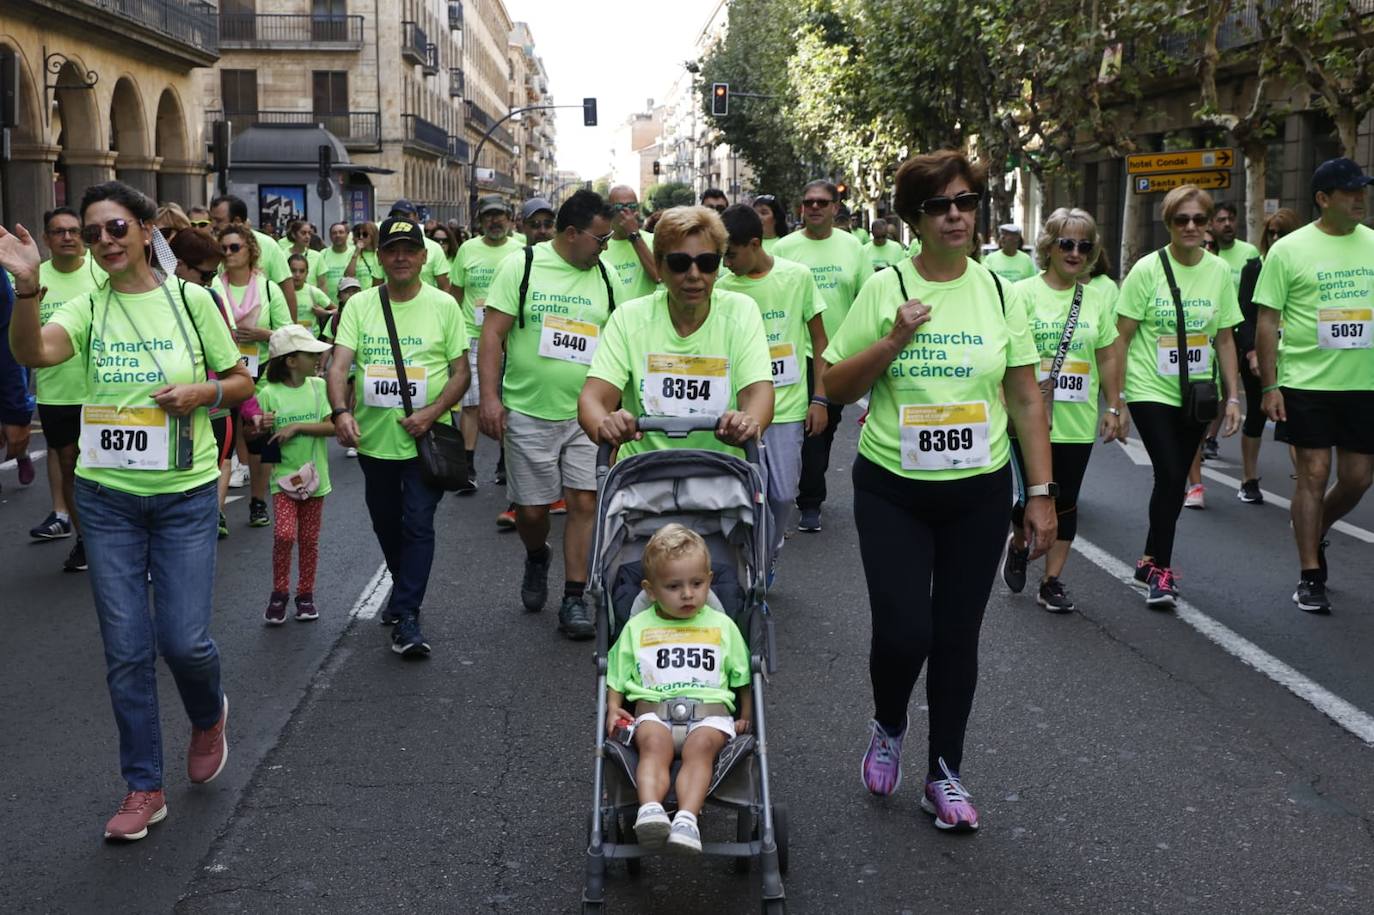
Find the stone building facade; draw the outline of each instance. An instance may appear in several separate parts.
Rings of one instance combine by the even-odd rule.
[[[502,0],[468,0],[465,4],[464,52],[466,87],[466,139],[475,157],[477,191],[483,195],[498,194],[513,204],[517,196],[514,175],[514,139],[509,123],[493,126],[509,112],[511,73],[508,49],[513,24]],[[481,142],[489,129],[491,133],[485,143]]]

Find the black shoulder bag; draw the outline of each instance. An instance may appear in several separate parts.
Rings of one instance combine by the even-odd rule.
[[[1210,380],[1192,382],[1189,378],[1186,317],[1181,296],[1166,249],[1160,249],[1158,256],[1172,296],[1176,311],[1177,348],[1181,397],[1181,407],[1185,416],[1199,423],[1207,424],[1218,417],[1220,410],[1219,390],[1216,383]]]
[[[468,473],[464,443],[460,432],[452,426],[436,421],[425,434],[415,440],[422,478],[427,484],[449,492],[457,491],[467,483]],[[406,416],[414,414],[411,395],[387,287],[383,285],[379,290],[379,294],[397,375],[398,385]]]

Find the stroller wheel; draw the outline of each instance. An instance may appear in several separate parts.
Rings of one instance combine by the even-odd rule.
[[[605,907],[604,903],[596,902],[597,903],[584,901],[582,905],[582,915],[602,915],[605,911]]]
[[[766,915],[785,915],[786,911],[786,905],[785,900],[779,899],[764,900],[762,906],[762,912]]]
[[[773,804],[772,811],[775,843],[777,847],[779,870],[782,875],[786,875],[788,872],[789,848],[790,816],[787,804]]]
[[[737,827],[736,842],[748,842],[756,838],[756,830],[755,821],[752,813],[747,807],[739,811],[737,817]],[[748,873],[752,863],[752,856],[742,856],[734,858],[733,865],[734,871],[741,874]]]

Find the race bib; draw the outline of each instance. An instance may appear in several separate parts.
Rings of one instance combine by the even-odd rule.
[[[721,634],[719,628],[709,627],[663,628],[647,628],[643,631],[636,657],[641,683],[647,688],[657,690],[679,690],[685,688],[719,688],[723,687],[721,644]]]
[[[1207,334],[1189,334],[1186,339],[1187,347],[1188,370],[1190,377],[1197,377],[1201,375],[1211,375],[1211,347]],[[1179,376],[1179,354],[1176,335],[1159,336],[1157,343],[1157,366],[1159,374],[1169,376]]]
[[[642,401],[646,414],[665,416],[721,415],[728,410],[730,402],[728,357],[657,354],[648,354]]]
[[[474,326],[480,328],[483,326],[485,318],[485,300],[482,299],[477,301],[474,307]]]
[[[963,403],[928,405],[904,405],[899,407],[901,458],[903,469],[929,471],[987,466],[990,460],[988,410],[986,401]]]
[[[119,408],[114,406],[87,404],[82,407],[79,437],[80,454],[84,467],[135,470],[167,470],[169,466],[170,419],[162,409],[156,406]]]
[[[593,355],[599,343],[599,330],[598,325],[545,314],[541,333],[538,354],[543,357],[587,365],[591,364]]]
[[[1318,335],[1319,347],[1323,349],[1362,349],[1371,347],[1371,332],[1374,328],[1374,310],[1367,308],[1321,308],[1318,313]]]
[[[244,366],[255,380],[258,376],[260,361],[260,351],[257,343],[240,343],[238,347],[240,364]]]
[[[1054,400],[1060,402],[1085,403],[1089,401],[1091,366],[1088,362],[1070,360],[1066,359],[1061,367],[1054,393]],[[1048,379],[1053,363],[1053,358],[1042,359],[1037,379],[1042,382]]]
[[[380,365],[370,364],[364,368],[364,402],[366,406],[384,408],[404,408],[404,403],[401,394],[401,385],[394,365]],[[424,367],[406,365],[408,391],[413,407],[417,409],[428,405],[427,390],[427,373]]]
[[[779,387],[796,384],[801,378],[799,364],[793,343],[781,343],[770,346],[770,355],[772,378],[774,385]]]

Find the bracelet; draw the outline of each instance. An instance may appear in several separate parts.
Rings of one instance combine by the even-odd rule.
[[[1242,403],[1238,398],[1230,397],[1232,398],[1227,398],[1226,402],[1229,406],[1229,404],[1234,404],[1238,406]]]
[[[1120,417],[1121,415],[1121,409],[1114,407],[1108,407],[1107,412],[1115,416]]]
[[[1280,384],[1273,384],[1275,385],[1266,386],[1262,388],[1262,393],[1267,393],[1276,390],[1280,388]]]
[[[221,405],[223,397],[223,392],[221,380],[217,379],[208,379],[214,384],[216,392],[215,399],[208,409],[212,411],[218,410]]]
[[[39,287],[30,292],[21,292],[15,287],[14,292],[16,299],[24,299],[36,297],[41,293],[41,287]]]
[[[818,395],[810,397],[810,403],[829,407],[832,402],[823,396]]]

